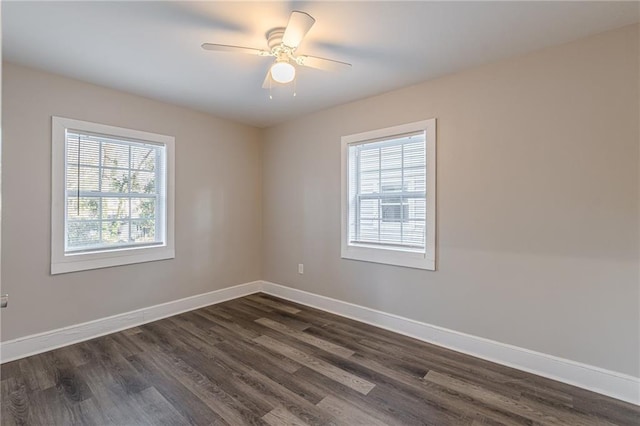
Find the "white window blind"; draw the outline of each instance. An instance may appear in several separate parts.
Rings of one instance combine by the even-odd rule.
[[[421,131],[377,140],[365,141],[348,145],[348,183],[349,203],[348,232],[349,244],[356,244],[392,247],[421,252],[425,252],[427,226],[426,207],[427,169],[425,132]]]
[[[166,227],[166,146],[122,138],[67,129],[65,133],[65,197],[64,254],[71,254],[129,247],[161,245],[165,243]]]

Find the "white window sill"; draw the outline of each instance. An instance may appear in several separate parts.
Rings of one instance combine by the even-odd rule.
[[[66,255],[62,258],[56,261],[51,263],[51,275],[79,271],[95,269],[139,263],[171,259],[175,258],[175,249],[164,246],[159,247],[146,247],[129,249],[123,250],[123,249],[93,253],[87,253]]]
[[[346,245],[342,247],[341,256],[344,259],[348,259],[383,264],[435,271],[435,259],[422,252],[410,251],[379,247],[368,247],[357,245]]]

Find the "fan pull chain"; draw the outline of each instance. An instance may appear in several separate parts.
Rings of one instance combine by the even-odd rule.
[[[297,93],[297,78],[294,78],[294,82],[293,80],[294,86],[293,93],[293,97],[296,97]]]
[[[272,94],[272,80],[270,76],[269,79],[269,99],[271,100],[273,99]]]

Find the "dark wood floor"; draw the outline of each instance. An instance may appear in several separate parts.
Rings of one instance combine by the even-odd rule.
[[[110,335],[1,365],[1,424],[59,425],[216,424],[259,424],[282,425],[317,424],[372,425],[387,424],[480,425],[510,424],[637,425],[640,415],[639,407],[461,354],[337,316],[260,294],[208,307]]]

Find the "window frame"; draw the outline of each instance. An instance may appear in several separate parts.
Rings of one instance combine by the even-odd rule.
[[[428,270],[436,270],[436,118],[344,136],[341,139],[341,258]],[[349,198],[349,149],[350,145],[373,143],[399,136],[418,132],[425,132],[426,154],[426,235],[424,252],[400,247],[387,247],[380,245],[354,244],[349,242],[349,208],[351,200]]]
[[[51,275],[57,274],[175,258],[174,219],[174,203],[175,181],[174,171],[175,161],[175,138],[170,136],[67,118],[52,116],[52,187],[51,210]],[[100,250],[72,252],[65,253],[66,205],[65,201],[66,181],[66,129],[80,132],[84,132],[164,146],[166,158],[165,176],[166,180],[165,211],[159,214],[165,216],[165,237],[163,243],[154,242],[146,245],[122,246]]]

